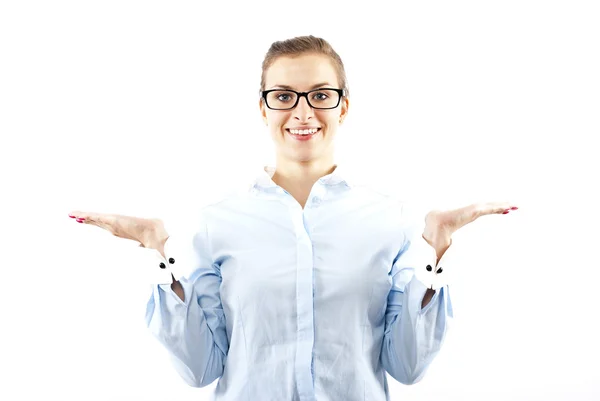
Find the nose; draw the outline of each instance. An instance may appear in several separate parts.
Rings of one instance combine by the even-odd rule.
[[[293,110],[293,114],[295,118],[301,121],[305,121],[311,118],[314,114],[313,108],[309,105],[307,100],[305,96],[302,96],[299,100],[298,104]]]

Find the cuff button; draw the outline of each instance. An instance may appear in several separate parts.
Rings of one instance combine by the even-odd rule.
[[[427,271],[432,271],[432,269],[431,265],[427,265],[426,267]]]
[[[169,258],[169,260],[168,260],[170,264],[174,264],[175,263],[175,259],[173,258]]]
[[[162,261],[159,266],[161,269],[165,269],[166,267],[166,266]]]

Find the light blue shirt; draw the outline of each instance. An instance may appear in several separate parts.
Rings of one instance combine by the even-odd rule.
[[[204,387],[219,379],[212,399],[216,401],[389,401],[386,372],[401,383],[410,384],[419,381],[442,346],[452,314],[448,286],[441,279],[450,267],[451,245],[436,266],[436,251],[423,239],[424,215],[412,214],[406,203],[348,180],[338,166],[333,173],[319,179],[313,186],[304,209],[290,194],[272,181],[273,167],[263,169],[250,189],[205,206],[194,225],[195,233],[186,241],[171,234],[165,245],[165,259],[156,251],[158,269],[164,276],[154,284],[146,313],[146,322],[150,331],[168,351],[178,373],[189,386]],[[191,262],[178,264],[173,241],[181,241],[190,248]],[[171,274],[181,282],[185,295],[184,302],[170,288]],[[426,307],[420,308],[427,287],[438,288]]]

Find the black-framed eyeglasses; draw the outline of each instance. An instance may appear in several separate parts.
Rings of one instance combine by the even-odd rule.
[[[299,92],[289,89],[274,89],[261,91],[261,96],[264,100],[267,107],[274,110],[290,110],[296,107],[301,97],[305,97],[309,105],[315,109],[333,109],[339,106],[342,97],[347,95],[345,89],[327,88],[321,88],[305,92]]]

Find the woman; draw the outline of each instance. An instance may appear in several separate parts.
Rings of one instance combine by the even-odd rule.
[[[74,211],[69,217],[104,228],[117,236],[138,241],[143,247],[157,250],[158,267],[168,277],[153,287],[146,315],[148,327],[169,352],[179,374],[190,386],[203,387],[219,378],[215,392],[215,400],[282,401],[303,400],[389,400],[386,372],[405,385],[419,381],[442,345],[452,311],[446,280],[452,233],[481,216],[518,209],[508,203],[475,204],[455,210],[430,212],[425,216],[413,216],[402,203],[364,187],[354,185],[334,163],[334,139],[349,110],[349,100],[344,67],[340,57],[325,40],[310,35],[273,43],[263,62],[259,107],[276,147],[276,168],[266,167],[247,193],[229,197],[203,208],[192,241],[194,260],[190,266],[179,266],[169,250],[170,238],[161,220]]]

